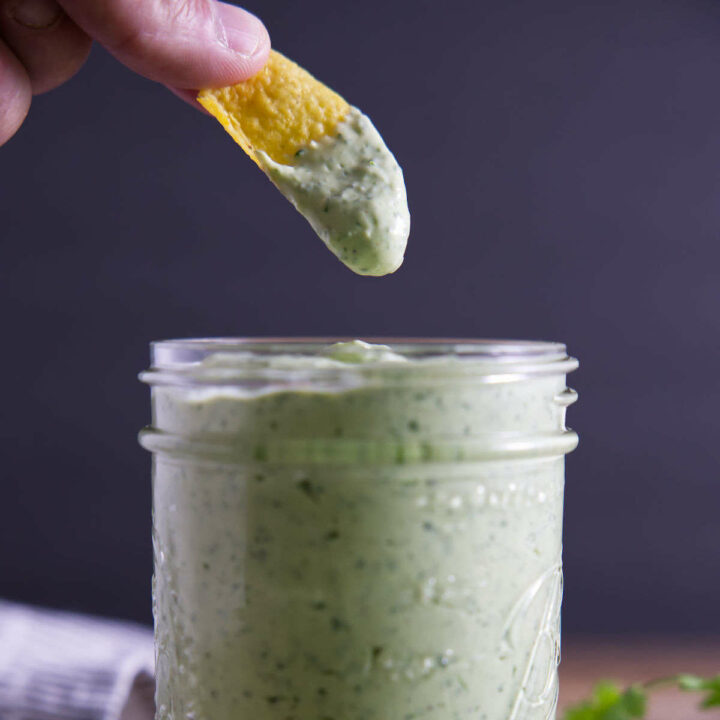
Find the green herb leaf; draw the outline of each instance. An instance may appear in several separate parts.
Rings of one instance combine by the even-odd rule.
[[[686,673],[650,681],[642,685],[633,685],[623,692],[616,684],[609,682],[601,682],[595,686],[591,699],[578,704],[568,709],[563,720],[631,720],[645,717],[647,702],[647,692],[652,689],[677,685],[682,691],[707,693],[700,706],[705,709],[720,706],[720,675],[708,679]]]
[[[720,706],[720,675],[710,678],[704,678],[694,675],[682,674],[677,677],[677,683],[681,690],[692,692],[704,692],[708,693],[702,702],[701,707],[705,708],[716,707]]]
[[[609,682],[600,682],[594,689],[592,698],[569,709],[565,715],[565,720],[630,720],[644,717],[646,709],[646,694],[641,685],[634,685],[622,692],[616,684]]]

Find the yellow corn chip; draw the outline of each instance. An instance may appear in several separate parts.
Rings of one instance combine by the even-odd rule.
[[[262,150],[275,162],[287,165],[293,164],[296,152],[312,141],[331,134],[348,113],[351,107],[343,98],[318,81],[305,70],[276,51],[271,51],[268,62],[258,74],[246,81],[226,88],[202,90],[197,99],[224,127],[249,156],[260,166],[254,150]]]

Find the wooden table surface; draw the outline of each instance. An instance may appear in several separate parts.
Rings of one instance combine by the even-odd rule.
[[[570,638],[563,641],[562,660],[560,668],[560,710],[558,720],[562,719],[564,710],[568,705],[588,697],[593,685],[600,679],[618,680],[623,686],[682,672],[710,676],[720,674],[720,638],[710,639],[705,638],[672,640],[659,638],[594,638]],[[669,690],[663,690],[653,693],[647,720],[720,720],[720,708],[699,712],[695,694]]]

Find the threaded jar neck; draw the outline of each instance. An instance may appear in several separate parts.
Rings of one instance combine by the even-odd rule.
[[[476,340],[384,340],[368,343],[330,339],[207,339],[154,342],[152,367],[140,377],[153,387],[153,426],[142,433],[141,443],[154,452],[193,454],[244,462],[396,463],[447,462],[562,455],[576,447],[577,436],[565,427],[565,410],[577,397],[565,384],[565,375],[578,366],[559,343]]]

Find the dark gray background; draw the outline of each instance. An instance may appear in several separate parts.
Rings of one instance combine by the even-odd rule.
[[[25,127],[0,153],[0,306],[2,394],[0,425],[0,596],[149,621],[151,560],[148,457],[136,444],[136,432],[148,419],[148,392],[134,377],[146,365],[149,340],[176,336],[297,334],[491,336],[564,340],[583,365],[571,380],[582,398],[569,417],[583,440],[568,462],[565,627],[568,632],[720,632],[719,319],[720,203],[720,4],[713,1],[611,0],[523,0],[364,2],[254,0],[247,6],[265,19],[276,47],[301,62],[371,116],[404,167],[413,221],[407,261],[396,275],[379,279],[352,276],[214,122],[181,103],[161,87],[134,76],[97,48],[83,71],[66,87],[35,100]]]

